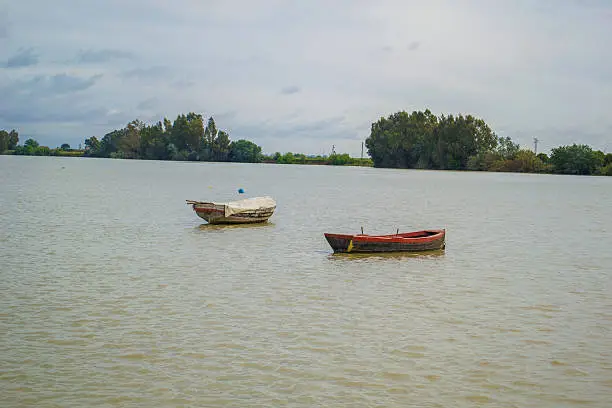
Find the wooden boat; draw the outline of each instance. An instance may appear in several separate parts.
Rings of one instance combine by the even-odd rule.
[[[190,200],[186,200],[187,204],[191,205],[197,215],[211,224],[231,224],[254,223],[266,222],[274,213],[276,206],[276,202],[270,197],[256,197],[235,201],[223,203],[211,202],[205,202]]]
[[[441,230],[426,230],[388,235],[372,235],[362,234],[352,235],[324,233],[325,237],[335,253],[361,253],[384,252],[419,252],[445,249],[445,229]]]

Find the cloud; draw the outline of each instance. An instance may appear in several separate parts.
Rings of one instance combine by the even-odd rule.
[[[0,87],[0,94],[11,104],[0,104],[0,122],[19,129],[35,134],[40,134],[48,138],[55,133],[71,143],[77,143],[80,141],[71,136],[76,124],[85,124],[84,127],[95,128],[100,119],[106,116],[107,108],[94,103],[84,93],[101,79],[101,75],[81,77],[65,74],[40,75],[2,85]],[[43,142],[52,144],[59,141],[46,142],[43,138]]]
[[[0,9],[0,40],[5,39],[9,37],[9,23],[8,14],[6,10],[2,9]]]
[[[39,60],[39,55],[35,52],[33,48],[27,48],[25,49],[21,49],[14,55],[7,60],[6,65],[7,68],[17,68],[31,66],[38,64]]]
[[[214,118],[216,122],[225,123],[227,123],[234,120],[237,116],[237,112],[235,111],[228,111],[226,112],[222,112],[214,115]]]
[[[251,140],[260,145],[265,153],[272,153],[276,151],[285,152],[323,154],[330,154],[332,145],[336,145],[336,151],[357,151],[360,147],[361,139],[358,130],[342,117],[332,117],[318,120],[301,120],[294,124],[265,122],[252,123],[229,128],[231,140],[236,140],[245,138]],[[314,139],[317,147],[313,148]]]
[[[165,77],[172,71],[168,67],[160,66],[151,66],[153,67],[139,68],[135,68],[124,72],[120,75],[125,78],[148,79],[153,79]]]
[[[295,147],[298,139],[304,147],[309,145],[312,138],[325,146],[330,145],[334,142],[351,141],[359,139],[359,131],[343,116],[320,119],[294,118],[288,122],[283,117],[276,121],[259,121],[242,125],[227,127],[232,140],[246,138],[261,144],[264,150],[269,151],[281,150],[298,152]],[[220,128],[225,128],[222,123],[225,118],[221,115],[217,115],[215,120]]]
[[[186,88],[194,87],[197,83],[194,81],[184,79],[180,79],[175,81],[171,82],[172,87],[179,89]]]
[[[99,63],[122,59],[132,59],[136,56],[133,53],[125,51],[120,50],[106,49],[100,50],[88,50],[80,51],[77,56],[76,61],[82,63]]]
[[[288,95],[289,95],[301,92],[301,88],[297,86],[293,85],[294,86],[288,86],[281,89],[281,94]]]
[[[106,114],[103,109],[82,109],[78,110],[52,109],[49,105],[43,110],[16,109],[12,108],[0,109],[0,118],[7,120],[30,123],[67,122],[71,122],[94,121],[98,118]]]
[[[44,145],[55,146],[65,142],[76,145],[82,142],[82,135],[88,135],[92,132],[105,134],[107,128],[124,122],[124,118],[110,117],[105,107],[92,101],[85,93],[100,79],[100,75],[80,77],[67,74],[56,74],[54,75],[39,75],[16,81],[0,84],[0,95],[11,103],[0,104],[0,123],[5,124],[9,127],[18,129],[20,134],[35,138]]]
[[[315,135],[321,133],[321,131],[327,131],[331,129],[336,130],[341,127],[344,122],[345,124],[346,118],[342,116],[333,117],[311,121],[294,125],[288,126],[285,132],[290,131],[291,133],[298,134],[307,133]]]
[[[152,97],[154,98],[149,98],[140,102],[137,106],[137,109],[142,110],[149,110],[154,108],[158,102],[157,98]]]
[[[128,118],[158,114],[171,118],[180,113],[193,111],[217,118],[217,112],[233,112],[231,116],[219,119],[218,127],[229,129],[234,136],[261,140],[264,150],[328,151],[331,144],[359,155],[361,142],[369,133],[371,122],[397,111],[429,108],[437,114],[462,112],[481,117],[497,132],[528,146],[538,131],[548,147],[576,139],[602,149],[612,119],[608,111],[612,103],[612,59],[606,39],[612,38],[612,4],[607,1],[539,1],[503,2],[436,0],[429,2],[406,0],[356,1],[352,0],[293,2],[278,0],[211,2],[145,0],[94,2],[85,11],[66,0],[47,2],[36,0],[36,8],[25,2],[8,2],[0,12],[0,35],[11,35],[10,47],[0,47],[0,61],[23,67],[0,75],[0,89],[12,88],[8,99],[21,110],[36,109],[47,122],[35,125],[14,109],[3,108],[5,124],[36,130],[43,136],[55,132],[77,139],[98,131],[104,120],[121,125],[113,110]],[[71,119],[61,109],[84,114]],[[6,29],[10,14],[11,30]]]
[[[83,124],[87,127],[97,127],[101,122],[107,125],[112,122],[108,119],[118,119],[110,114],[107,108],[99,104],[93,103],[86,93],[102,76],[96,75],[89,77],[81,78],[63,74],[51,76],[39,76],[7,86],[0,87],[0,93],[12,103],[0,105],[0,122],[12,124],[20,124],[36,133],[37,125],[44,125],[40,133],[45,134],[63,133],[64,129],[73,130],[76,124]],[[63,137],[71,137],[64,133]],[[73,144],[79,140],[71,140]],[[125,118],[121,117],[121,123]]]
[[[29,80],[22,82],[19,86],[21,94],[29,94],[39,96],[50,96],[74,93],[85,90],[95,85],[98,80],[103,76],[99,74],[87,77],[79,77],[64,73],[48,76],[37,76]]]

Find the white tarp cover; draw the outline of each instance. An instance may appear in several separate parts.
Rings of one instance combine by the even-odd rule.
[[[267,196],[263,197],[256,197],[225,203],[225,217],[232,216],[230,215],[240,213],[244,211],[255,210],[262,208],[269,208],[277,206],[275,200],[270,197]]]

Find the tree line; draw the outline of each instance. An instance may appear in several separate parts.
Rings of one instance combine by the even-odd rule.
[[[47,146],[42,146],[34,139],[30,138],[25,141],[23,145],[19,145],[19,133],[14,129],[9,132],[5,130],[0,130],[0,154],[28,155],[31,156],[82,156],[84,152],[77,150],[71,149],[70,145],[65,143],[57,148],[50,148]]]
[[[115,130],[106,134],[100,140],[95,136],[85,139],[85,156],[132,159],[169,160],[259,162],[263,159],[261,147],[250,141],[243,139],[231,142],[228,132],[218,129],[213,117],[205,120],[201,114],[191,112],[187,114],[179,114],[173,122],[166,118],[152,125],[148,125],[137,119],[127,124],[124,128]]]
[[[248,140],[242,139],[231,142],[229,133],[224,130],[219,130],[213,117],[205,120],[202,115],[191,112],[187,114],[179,114],[173,122],[166,118],[153,125],[148,125],[139,120],[134,120],[122,129],[115,130],[107,134],[99,140],[94,136],[85,140],[85,156],[134,159],[236,162],[295,164],[364,165],[368,164],[368,160],[353,159],[347,154],[333,154],[328,157],[318,156],[307,156],[303,154],[289,152],[284,154],[277,152],[272,155],[264,155],[260,146]]]
[[[612,154],[593,149],[587,145],[560,146],[552,149],[550,156],[543,153],[537,154],[527,149],[523,149],[509,137],[498,137],[484,121],[471,115],[433,115],[430,110],[409,112],[401,111],[380,119],[371,125],[371,132],[365,143],[370,158],[358,159],[334,152],[329,156],[311,156],[290,152],[283,154],[264,155],[260,146],[250,141],[243,139],[232,141],[227,131],[218,129],[213,117],[206,119],[201,115],[193,112],[178,115],[174,122],[165,118],[151,126],[137,119],[127,124],[124,128],[111,131],[99,139],[95,136],[85,139],[85,150],[71,149],[67,143],[55,149],[43,146],[33,139],[28,139],[20,146],[17,130],[0,130],[0,153],[23,155],[39,155],[78,156],[135,159],[205,161],[219,161],[290,164],[352,165],[399,168],[574,174],[581,175],[612,175]]]
[[[371,159],[355,159],[345,153],[339,154],[333,153],[329,156],[308,156],[303,154],[290,152],[283,154],[277,152],[271,155],[264,155],[260,146],[248,140],[243,139],[232,141],[228,132],[218,129],[213,117],[206,119],[201,115],[191,112],[187,114],[179,114],[173,122],[166,118],[152,125],[146,124],[138,119],[132,121],[122,128],[111,131],[100,138],[94,136],[84,139],[85,150],[71,149],[67,143],[56,149],[41,145],[34,139],[27,139],[22,147],[18,145],[18,135],[16,131],[10,131],[14,136],[12,144],[0,145],[0,153],[7,150],[16,155],[63,156],[76,156],[129,159],[234,162],[293,164],[356,165],[372,165]]]
[[[338,154],[334,152],[328,156],[326,155],[307,155],[300,153],[289,152],[282,154],[278,151],[273,154],[264,156],[263,160],[265,163],[288,164],[304,164],[321,165],[350,166],[372,166],[372,161],[368,158],[352,158],[349,154],[345,153]]]
[[[371,125],[371,132],[365,143],[375,167],[427,169],[547,173],[586,175],[612,175],[612,154],[593,149],[587,145],[562,146],[551,149],[550,157],[544,153],[536,154],[531,150],[523,149],[509,137],[498,137],[484,121],[471,115],[433,115],[430,110],[409,112],[401,111],[381,118]]]

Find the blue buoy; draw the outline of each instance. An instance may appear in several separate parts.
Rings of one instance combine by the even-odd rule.
[[[244,192],[245,191],[241,188],[239,188],[238,191],[239,194],[243,194]]]

